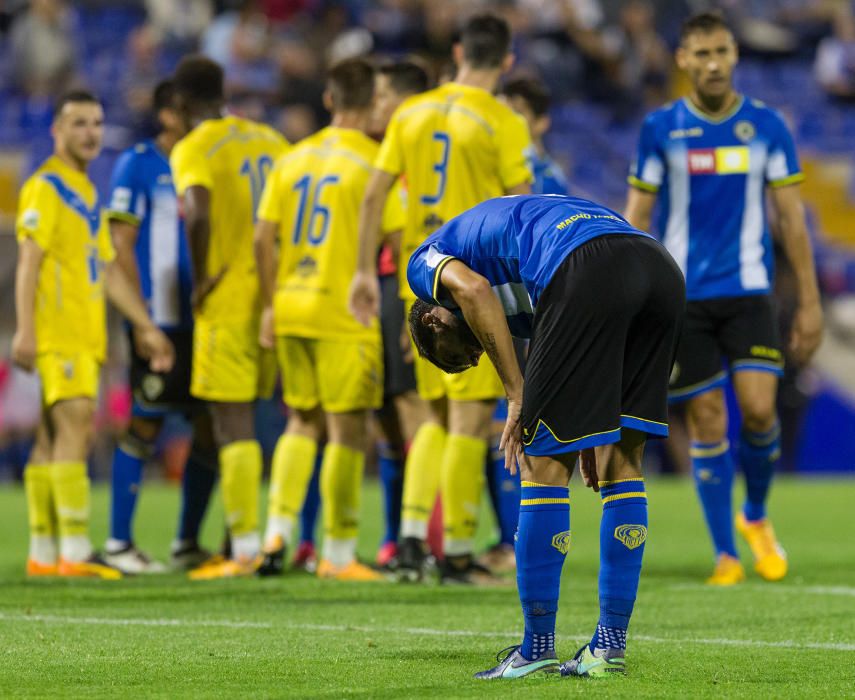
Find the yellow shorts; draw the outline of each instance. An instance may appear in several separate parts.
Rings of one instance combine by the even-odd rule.
[[[258,343],[258,317],[242,322],[213,322],[197,318],[194,329],[192,374],[190,391],[192,396],[208,401],[229,402],[249,402],[271,393],[275,379],[275,364],[271,353],[262,351]]]
[[[36,357],[36,368],[41,378],[43,406],[49,407],[60,401],[75,398],[89,398],[95,400],[97,397],[101,364],[94,355],[86,353],[74,353],[70,354],[46,353]]]
[[[382,404],[383,382],[382,349],[379,333],[376,341],[344,341],[281,336],[277,337],[276,350],[283,381],[283,395],[285,403],[296,409],[307,410],[319,405],[328,413],[338,413],[379,408]]]
[[[431,401],[446,397],[451,400],[460,401],[475,401],[496,399],[505,397],[504,388],[495,369],[485,353],[476,367],[457,374],[447,374],[414,351],[414,368],[418,395],[425,401]],[[407,301],[407,318],[413,302]]]

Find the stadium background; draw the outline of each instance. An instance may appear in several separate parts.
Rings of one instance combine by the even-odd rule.
[[[362,54],[395,57],[414,53],[429,59],[439,77],[448,70],[449,50],[460,19],[485,7],[508,18],[515,32],[516,74],[540,75],[553,91],[552,126],[546,146],[568,174],[572,191],[622,209],[626,191],[625,179],[643,113],[684,90],[670,60],[681,21],[691,12],[716,6],[725,11],[736,30],[743,55],[736,74],[737,88],[781,110],[792,126],[807,179],[803,189],[829,319],[823,347],[810,368],[789,370],[779,397],[785,437],[784,469],[802,471],[855,471],[855,442],[843,438],[855,423],[855,184],[853,169],[855,143],[855,5],[847,0],[764,0],[709,2],[696,0],[502,0],[498,2],[272,0],[217,2],[213,0],[131,0],[127,2],[40,0],[0,2],[0,480],[19,479],[39,413],[38,380],[11,368],[8,357],[14,324],[13,291],[15,248],[13,224],[19,185],[52,150],[49,132],[52,98],[68,85],[86,85],[104,100],[107,123],[104,152],[90,173],[104,197],[114,160],[121,151],[154,129],[147,109],[151,89],[185,53],[201,50],[225,65],[230,108],[239,114],[268,121],[294,142],[326,123],[321,98],[325,68],[339,59]],[[115,436],[127,418],[130,405],[125,369],[126,347],[115,317],[100,403],[98,441],[91,463],[94,476],[106,476]],[[273,402],[259,407],[258,428],[268,454],[284,420],[279,403]],[[180,469],[187,446],[186,428],[176,423],[165,437],[162,454],[169,470]],[[785,268],[780,270],[777,292],[785,325],[792,292]],[[663,470],[683,470],[679,460],[653,453]]]

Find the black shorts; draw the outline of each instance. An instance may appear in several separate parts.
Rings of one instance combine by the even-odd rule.
[[[524,451],[531,455],[553,455],[620,441],[622,427],[638,430],[656,437],[666,437],[668,383],[685,305],[685,286],[683,276],[673,259],[659,243],[644,236],[616,234],[597,237],[572,252],[555,273],[537,303],[525,377],[522,413]]]
[[[399,285],[397,275],[380,276],[381,298],[380,319],[383,348],[384,370],[384,397],[394,397],[416,389],[416,383],[413,363],[405,363],[400,340],[405,320],[405,304],[399,297]]]
[[[743,370],[767,371],[782,375],[784,363],[774,301],[768,294],[693,301],[687,303],[686,314],[671,380],[669,397],[673,401],[685,400],[722,385],[727,381],[727,371]]]
[[[192,360],[193,336],[192,330],[172,331],[164,330],[175,348],[175,362],[172,369],[166,373],[155,373],[150,370],[148,361],[139,356],[134,346],[132,334],[128,333],[131,350],[130,380],[133,397],[133,415],[143,417],[159,417],[170,412],[191,413],[202,406],[202,402],[190,395],[190,387]]]

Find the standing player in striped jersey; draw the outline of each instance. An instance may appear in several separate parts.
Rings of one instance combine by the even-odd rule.
[[[318,577],[362,581],[381,580],[381,575],[355,560],[362,480],[365,458],[368,412],[379,407],[382,400],[382,350],[378,319],[365,328],[347,310],[348,290],[357,264],[357,233],[355,224],[378,146],[368,135],[373,115],[374,69],[365,59],[352,59],[334,66],[328,75],[324,101],[332,113],[332,125],[298,143],[292,151],[278,160],[263,192],[256,231],[256,256],[264,305],[260,339],[262,347],[275,347],[283,376],[284,400],[293,412],[275,453],[271,482],[265,561],[260,573],[280,573],[312,472],[320,439],[326,429],[327,439],[320,475],[324,532],[323,555],[317,570]]]
[[[174,75],[177,104],[190,131],[174,148],[170,159],[177,194],[181,198],[193,269],[194,332],[191,395],[209,403],[219,458],[225,513],[231,539],[232,559],[190,572],[197,579],[253,574],[260,560],[260,537],[258,529],[258,502],[263,458],[254,431],[254,401],[264,390],[266,362],[257,340],[261,306],[252,243],[256,207],[267,175],[277,157],[284,153],[288,143],[273,129],[246,119],[224,115],[223,70],[218,64],[199,55],[183,58]]]
[[[730,374],[742,416],[742,429],[737,453],[746,477],[747,498],[735,524],[752,549],[757,572],[766,580],[780,580],[787,573],[787,560],[765,512],[769,489],[780,454],[780,428],[774,403],[783,359],[771,291],[773,250],[765,213],[766,191],[776,212],[783,248],[798,280],[799,300],[789,346],[796,361],[807,363],[821,341],[823,321],[812,256],[798,184],[803,179],[791,135],[779,113],[734,91],[731,75],[739,57],[734,37],[720,15],[701,14],[685,22],[676,62],[693,83],[690,95],[650,114],[643,124],[636,161],[632,167],[626,217],[634,226],[648,231],[657,196],[661,205],[659,228],[665,244],[687,277],[687,315],[671,385],[671,400],[686,400],[693,472],[718,560],[709,584],[736,584],[745,577],[734,543],[731,497],[734,467],[727,436],[727,415],[722,387]]]
[[[404,276],[409,256],[430,233],[454,216],[492,196],[530,192],[531,173],[526,156],[532,145],[524,119],[492,95],[500,78],[513,65],[510,30],[505,21],[490,15],[472,17],[461,31],[461,40],[454,50],[459,70],[455,80],[404,102],[394,115],[382,144],[360,216],[360,265],[350,296],[354,314],[364,323],[372,323],[378,312],[379,294],[375,268],[378,232],[387,195],[401,175],[405,178],[408,192],[407,222],[401,247],[399,274]],[[424,543],[437,489],[442,490],[445,562],[442,577],[448,581],[469,582],[493,580],[473,559],[473,545],[483,483],[490,423],[497,399],[504,395],[502,384],[489,360],[460,375],[448,375],[419,358],[415,366],[418,391],[423,400],[431,402],[432,418],[418,429],[409,454],[405,474],[399,567],[402,577],[420,579],[425,558]],[[414,298],[403,276],[400,291],[411,306]]]
[[[159,83],[153,92],[153,108],[161,129],[157,136],[129,148],[117,161],[112,177],[110,205],[107,212],[117,263],[140,290],[155,323],[167,334],[176,349],[176,363],[168,374],[153,373],[132,347],[130,377],[133,394],[132,422],[114,451],[112,476],[110,537],[105,546],[105,560],[126,573],[157,573],[165,568],[135,547],[132,535],[132,523],[145,460],[151,455],[163,422],[170,412],[179,412],[197,417],[192,451],[185,467],[182,488],[182,515],[177,539],[173,546],[173,564],[183,569],[198,565],[208,554],[198,546],[198,534],[216,478],[217,467],[208,414],[200,410],[202,404],[190,396],[192,345],[192,316],[190,306],[192,274],[184,226],[180,218],[168,158],[176,142],[184,135],[182,121],[174,106],[174,87],[169,80]]]

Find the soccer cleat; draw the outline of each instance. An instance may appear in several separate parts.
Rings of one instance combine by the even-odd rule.
[[[737,558],[727,554],[721,554],[718,558],[712,575],[706,579],[706,583],[710,585],[721,586],[729,586],[737,584],[745,580],[745,574],[743,566]]]
[[[324,579],[329,579],[343,581],[371,582],[384,581],[385,577],[378,572],[363,564],[355,560],[346,565],[338,567],[334,565],[326,559],[321,559],[317,568],[317,577]]]
[[[150,559],[147,554],[135,547],[131,542],[116,551],[104,551],[103,558],[108,565],[119,570],[124,574],[157,574],[164,573],[168,570],[162,563]]]
[[[262,561],[261,555],[256,557],[238,560],[222,558],[218,561],[212,561],[188,572],[188,578],[195,581],[206,580],[212,580],[228,578],[249,577],[255,574]]]
[[[315,573],[317,570],[317,559],[315,546],[313,542],[309,541],[301,541],[297,549],[292,564],[292,568],[304,570],[308,573]]]
[[[499,543],[489,549],[478,558],[478,563],[487,568],[496,574],[506,574],[516,572],[516,566],[515,553],[513,545],[505,543]]]
[[[262,554],[262,561],[255,574],[260,577],[281,576],[284,572],[286,556],[286,549],[284,541],[281,536],[277,535],[265,545]]]
[[[592,652],[587,644],[579,649],[572,659],[560,665],[560,672],[562,676],[572,676],[597,679],[625,676],[625,650],[617,649],[596,649]]]
[[[440,565],[440,583],[444,585],[462,585],[491,587],[512,585],[512,581],[496,576],[487,568],[470,557],[463,565],[450,563],[448,556]]]
[[[407,537],[400,540],[398,545],[397,566],[395,570],[395,577],[398,582],[409,583],[422,582],[436,567],[436,562],[432,555],[428,554],[426,550],[426,543],[422,540],[412,537]]]
[[[383,544],[378,551],[375,562],[378,567],[387,570],[394,570],[397,565],[398,546],[396,542],[388,541]]]
[[[56,563],[47,564],[39,562],[33,559],[27,559],[26,574],[29,577],[49,577],[58,575],[58,567]]]
[[[199,546],[198,542],[194,540],[181,540],[173,544],[170,556],[170,566],[173,570],[180,571],[187,571],[198,568],[212,559],[212,555],[210,551]]]
[[[119,580],[124,577],[121,571],[107,564],[99,554],[93,553],[88,559],[76,562],[70,561],[60,557],[57,568],[57,575],[62,577],[77,578],[97,578],[103,580]]]
[[[755,559],[755,571],[764,579],[768,581],[778,581],[784,578],[788,569],[787,557],[785,551],[777,540],[772,526],[768,518],[757,521],[748,521],[740,511],[735,518],[735,527],[747,542]]]
[[[499,652],[496,658],[499,664],[491,669],[474,674],[475,679],[483,680],[514,679],[528,677],[535,675],[540,676],[546,676],[559,673],[559,663],[554,653],[532,661],[527,660],[521,655],[519,645],[505,649]]]

